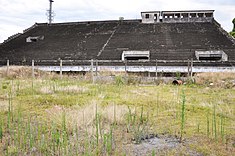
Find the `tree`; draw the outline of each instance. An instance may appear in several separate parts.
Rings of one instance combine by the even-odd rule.
[[[235,38],[235,32],[233,31],[229,33],[229,34]]]
[[[235,17],[232,21],[233,25],[233,30],[231,31],[235,32]]]
[[[229,34],[235,38],[235,17],[232,21],[233,25],[233,29]]]

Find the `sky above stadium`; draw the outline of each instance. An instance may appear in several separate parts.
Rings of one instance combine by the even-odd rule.
[[[54,0],[53,7],[53,11],[55,12],[54,23],[63,22],[90,21],[97,20],[118,20],[120,16],[125,18],[123,19],[140,19],[140,11],[159,11],[192,10],[215,10],[215,18],[222,26],[226,31],[231,31],[233,26],[232,19],[235,18],[235,0],[174,0],[170,1],[164,0]],[[2,42],[8,38],[8,37],[17,33],[22,33],[24,29],[26,29],[33,25],[35,22],[39,23],[43,23],[48,22],[46,12],[49,8],[49,0],[0,0],[0,42]]]

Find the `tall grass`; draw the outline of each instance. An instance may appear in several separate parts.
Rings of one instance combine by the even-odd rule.
[[[217,125],[216,121],[217,123],[216,118],[216,105],[214,105],[213,110],[213,123],[214,137],[216,141],[217,139]]]
[[[183,90],[182,92],[182,96],[181,111],[181,125],[180,138],[180,142],[182,142],[184,132],[185,122],[185,101],[186,103],[185,94]]]
[[[224,142],[225,132],[224,128],[225,126],[225,119],[226,119],[223,114],[221,114],[220,119],[220,131],[222,142]]]
[[[141,141],[145,136],[143,135],[148,135],[144,133],[147,131],[148,117],[144,117],[144,112],[143,105],[140,110],[140,114],[137,113],[137,111],[136,107],[133,113],[131,109],[128,105],[128,111],[129,109],[127,116],[127,132],[128,132],[133,134],[133,138],[136,144],[142,143],[141,142]]]
[[[96,135],[96,154],[98,154],[99,150],[99,135],[100,121],[100,117],[98,113],[98,107],[96,103],[95,114],[95,121]]]
[[[234,116],[223,104],[217,105],[215,100],[213,107],[204,104],[212,101],[208,96],[215,96],[217,91],[212,89],[203,90],[201,94],[201,89],[185,86],[181,94],[169,85],[153,86],[147,86],[125,85],[118,82],[110,85],[104,84],[96,85],[79,82],[75,80],[59,80],[55,79],[51,80],[38,81],[35,79],[33,89],[31,84],[25,84],[25,81],[19,80],[14,83],[8,80],[0,83],[2,86],[0,98],[7,105],[1,105],[0,116],[0,149],[3,155],[104,155],[113,155],[123,153],[122,149],[131,144],[135,143],[141,146],[142,140],[147,138],[148,134],[163,133],[171,137],[174,135],[180,135],[180,141],[188,139],[190,143],[190,137],[196,135],[194,126],[189,125],[196,125],[197,131],[201,133],[198,138],[203,137],[203,139],[212,138],[215,140],[223,142],[229,147],[231,147],[231,137],[234,133],[232,129],[233,124],[232,120]],[[91,100],[98,101],[92,109],[92,115],[86,115],[83,111]],[[232,104],[230,97],[235,92],[228,90],[232,93],[223,90],[226,97],[220,97]],[[79,87],[86,87],[88,91],[75,91],[70,89],[73,84]],[[119,104],[126,108],[124,115],[120,117],[119,113],[120,111]],[[112,105],[110,113],[107,115],[102,112],[110,105]],[[49,108],[59,116],[46,115]],[[55,105],[62,109],[59,113],[53,109]],[[78,111],[74,118],[71,117],[71,111]],[[149,154],[156,155],[156,150],[151,150]],[[43,88],[50,90],[46,93],[40,91]],[[218,149],[211,144],[213,150]],[[219,148],[224,146],[218,143]],[[204,121],[199,116],[204,116]],[[187,105],[186,102],[186,94],[187,92]],[[194,98],[196,94],[199,98]],[[186,114],[187,116],[187,126],[186,123]],[[174,91],[174,95],[170,94]],[[117,91],[119,95],[116,96]],[[34,90],[34,96],[32,90]],[[230,128],[231,132],[228,132]]]
[[[7,117],[8,121],[7,119],[8,126],[7,124],[9,130],[10,130],[10,126],[13,119],[13,113],[12,98],[12,90],[10,87],[8,95],[8,110]]]
[[[0,120],[0,140],[2,143],[3,133],[3,122],[1,118]]]
[[[210,133],[210,123],[209,114],[209,110],[207,110],[207,117],[206,115],[207,121],[207,137],[209,137]]]

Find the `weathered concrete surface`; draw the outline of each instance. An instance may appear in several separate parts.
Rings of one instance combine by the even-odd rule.
[[[126,66],[128,67],[122,66],[98,66],[97,71],[108,71],[125,72],[125,67],[128,72],[156,72],[156,66]],[[202,67],[196,66],[192,68],[192,72],[235,72],[235,67],[208,67],[204,66]],[[177,72],[186,73],[188,72],[188,67],[186,66],[158,66],[157,68],[157,72],[166,72],[173,73]],[[83,71],[87,72],[91,70],[91,67],[89,66],[63,66],[62,69],[62,71]],[[60,71],[60,66],[38,66],[34,68],[36,68],[47,71]],[[93,70],[94,71],[96,71],[96,67],[94,65]]]

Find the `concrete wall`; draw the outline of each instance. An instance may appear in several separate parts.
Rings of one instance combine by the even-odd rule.
[[[142,19],[142,23],[154,23],[159,22],[160,18],[160,12],[158,11],[154,12],[142,12],[141,15]],[[147,14],[149,18],[146,18],[146,16]]]
[[[212,22],[213,18],[211,17],[194,17],[188,18],[190,17],[186,17],[184,18],[163,18],[163,19],[162,21],[166,23],[177,23],[192,22]]]
[[[128,67],[122,66],[98,66],[97,71],[108,71],[125,72],[125,68],[127,72],[156,72],[156,66],[126,66]],[[192,68],[192,72],[235,72],[235,67],[214,67],[200,66],[202,67],[197,66],[193,66]],[[188,72],[188,66],[158,66],[157,68],[157,72],[164,72],[173,73],[177,72],[186,73]],[[87,72],[91,71],[91,66],[63,66],[62,69],[62,71],[83,71]],[[49,71],[60,71],[60,66],[37,66],[37,68],[42,70]],[[96,71],[96,67],[94,65],[93,70],[94,71]]]

